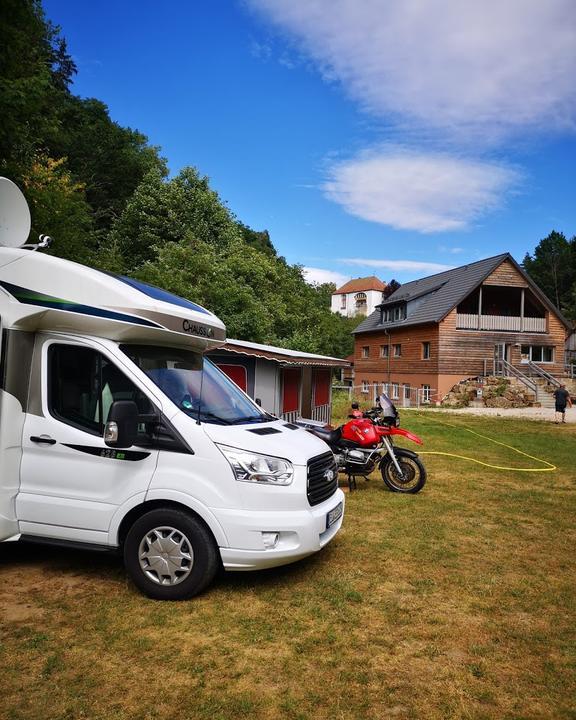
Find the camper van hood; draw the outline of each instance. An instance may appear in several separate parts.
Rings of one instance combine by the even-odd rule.
[[[3,295],[9,302],[3,303],[2,316],[4,326],[32,331],[43,330],[74,332],[109,338],[118,341],[133,341],[178,344],[204,350],[216,348],[226,340],[225,325],[215,315],[197,304],[141,282],[95,270],[79,264],[39,253],[20,249],[0,248],[0,301]]]
[[[261,424],[228,425],[224,426],[207,423],[203,423],[203,428],[205,432],[215,443],[249,452],[290,459],[294,465],[306,465],[310,458],[327,452],[331,449],[324,442],[302,428],[294,429],[283,420],[277,420],[272,422]]]

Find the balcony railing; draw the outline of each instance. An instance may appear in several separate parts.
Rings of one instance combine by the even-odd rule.
[[[459,329],[486,330],[524,332],[546,332],[546,318],[542,318],[509,316],[487,315],[467,314],[457,313],[456,326]]]

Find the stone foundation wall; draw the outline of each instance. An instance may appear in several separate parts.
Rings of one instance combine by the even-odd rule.
[[[534,400],[533,395],[522,386],[514,383],[509,378],[499,377],[478,377],[464,380],[456,384],[444,398],[441,403],[442,407],[459,408],[467,407],[471,405],[498,408],[521,408],[530,406]]]

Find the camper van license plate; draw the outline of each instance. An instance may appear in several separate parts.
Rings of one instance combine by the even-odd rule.
[[[343,514],[343,504],[341,501],[337,506],[327,513],[326,524],[327,529],[331,527]]]

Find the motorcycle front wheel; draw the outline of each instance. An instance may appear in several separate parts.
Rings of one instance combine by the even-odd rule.
[[[402,471],[402,477],[398,472],[395,465],[390,457],[386,457],[380,467],[383,480],[386,485],[391,491],[396,492],[414,494],[419,492],[425,485],[427,476],[426,471],[422,463],[418,457],[408,453],[396,447],[394,451],[399,465]]]

